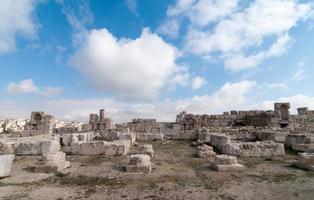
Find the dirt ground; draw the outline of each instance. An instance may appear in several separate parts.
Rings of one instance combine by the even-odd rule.
[[[152,160],[152,174],[148,175],[124,173],[121,166],[126,162],[126,157],[84,156],[67,156],[67,160],[71,161],[71,167],[61,173],[47,174],[33,173],[30,168],[40,161],[40,157],[16,157],[13,165],[11,177],[0,180],[0,199],[43,199],[47,200],[54,199],[124,199],[137,200],[144,199],[165,200],[194,199],[201,200],[206,199],[229,200],[237,199],[244,200],[254,199],[258,200],[267,199],[277,200],[314,199],[314,173],[293,168],[290,164],[298,157],[292,153],[282,157],[267,159],[237,159],[240,163],[246,165],[246,170],[242,172],[215,172],[209,168],[210,161],[195,157],[196,148],[191,146],[191,142],[181,141],[165,141],[163,142],[152,142],[156,156]],[[136,151],[136,147],[132,147],[132,151]]]

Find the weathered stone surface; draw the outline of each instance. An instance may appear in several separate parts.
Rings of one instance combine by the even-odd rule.
[[[204,144],[202,146],[198,146],[197,149],[197,153],[198,157],[203,158],[207,158],[216,156],[216,153],[214,152],[212,147]]]
[[[52,173],[61,171],[69,167],[70,166],[70,162],[65,160],[66,156],[65,153],[58,151],[60,152],[48,153],[44,155],[43,154],[43,159],[42,164],[44,165],[39,165],[34,167],[34,172],[37,173]]]
[[[147,133],[136,133],[136,139],[139,141],[162,141],[163,139],[164,134],[163,136],[163,134],[159,134]]]
[[[136,140],[136,134],[132,132],[127,132],[129,133],[120,133],[119,136],[119,140],[129,140],[131,143],[132,146],[135,142]]]
[[[34,137],[12,138],[7,139],[2,141],[0,141],[0,153],[3,154],[27,155],[41,155],[44,153],[51,152],[55,152],[59,150],[60,149],[59,138],[57,137],[53,137],[49,136],[49,137],[36,136]]]
[[[276,143],[272,141],[269,141],[265,142],[232,142],[223,146],[221,149],[222,153],[229,155],[239,156],[248,157],[266,157],[281,156],[285,155],[285,152],[284,145],[280,143]]]
[[[62,145],[66,146],[70,146],[72,142],[77,142],[79,141],[84,142],[91,141],[93,138],[93,133],[91,132],[85,132],[83,133],[65,133],[61,135],[62,143]]]
[[[42,153],[42,145],[40,141],[24,141],[26,142],[21,142],[18,144],[16,149],[15,152],[16,155],[41,155]]]
[[[15,156],[13,155],[0,155],[0,178],[6,177],[11,175],[11,169],[13,161]]]
[[[103,141],[92,141],[88,142],[79,142],[72,145],[75,146],[77,145],[77,151],[75,150],[76,153],[80,155],[98,155],[105,154],[105,142]]]
[[[135,155],[130,155],[128,158],[128,163],[125,167],[126,172],[131,173],[145,173],[150,174],[151,172],[151,165],[150,156],[145,154],[133,154]]]
[[[311,134],[302,134],[300,135],[288,135],[286,138],[285,142],[285,146],[289,147],[296,151],[309,152],[314,152],[314,136]]]
[[[114,141],[96,141],[82,142],[72,143],[71,146],[72,154],[87,155],[107,155],[114,156],[125,155],[128,153],[130,146],[130,141],[128,140],[118,140]]]
[[[295,163],[293,164],[296,166],[302,169],[311,170],[309,171],[314,171],[314,153],[303,153],[301,154],[300,155],[300,159]]]
[[[42,141],[41,144],[42,145],[41,150],[42,154],[45,155],[51,153],[55,153],[59,151],[60,151],[60,142],[57,140],[48,140],[46,141]]]
[[[140,145],[139,148],[139,153],[142,154],[146,154],[150,156],[151,158],[154,157],[154,153],[153,146],[150,144],[142,144],[144,145]]]
[[[215,133],[217,134],[211,134],[210,137],[210,142],[211,146],[216,147],[214,148],[220,149],[225,145],[230,143],[231,142],[230,137],[223,134],[219,134]]]
[[[237,158],[234,156],[222,155],[218,155],[215,157],[215,161],[211,164],[212,169],[216,170],[217,171],[227,172],[228,171],[240,171],[244,170],[244,166],[240,164],[237,163]]]

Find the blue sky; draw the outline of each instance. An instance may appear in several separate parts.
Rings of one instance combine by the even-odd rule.
[[[177,113],[183,110],[195,113],[219,113],[233,109],[243,110],[254,109],[271,109],[275,101],[288,101],[292,103],[292,113],[297,107],[306,106],[314,110],[313,69],[314,57],[314,4],[309,0],[137,0],[80,0],[76,1],[64,0],[2,0],[0,11],[0,67],[1,71],[0,88],[0,118],[27,117],[32,110],[42,110],[55,115],[58,119],[73,120],[87,120],[89,112],[95,112],[100,108],[105,108],[108,116],[112,117],[118,121],[127,121],[136,117],[156,118],[160,120],[174,120]]]

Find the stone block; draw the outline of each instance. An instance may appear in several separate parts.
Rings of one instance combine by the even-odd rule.
[[[80,155],[98,155],[105,154],[105,142],[103,141],[90,141],[88,142],[79,142],[75,144],[79,145],[77,147],[77,153]],[[75,146],[74,144],[73,147]]]
[[[212,163],[211,164],[212,169],[216,170],[217,171],[226,172],[241,171],[242,171],[246,168],[242,165],[237,163],[237,158],[234,156],[222,155],[218,155],[215,157],[215,161]]]
[[[151,172],[151,165],[150,156],[145,154],[135,154],[128,157],[128,163],[125,167],[126,172],[131,173],[143,173],[150,174]]]
[[[60,142],[57,140],[49,140],[45,141],[42,141],[41,143],[42,147],[41,151],[43,155],[51,153],[55,153],[59,151],[60,151]]]
[[[0,155],[0,178],[7,177],[11,175],[11,169],[13,161],[15,156],[13,155]]]
[[[15,154],[18,155],[41,155],[42,153],[42,145],[40,141],[21,141],[20,144],[19,142],[15,151]]]
[[[130,133],[121,133],[119,136],[119,140],[129,140],[131,143],[132,146],[135,142],[136,140],[136,134],[132,132],[128,132]]]
[[[162,141],[163,139],[164,134],[163,136],[163,134],[159,134],[147,133],[136,133],[136,139],[139,141]]]
[[[198,146],[197,149],[197,153],[198,157],[203,158],[207,158],[216,156],[216,153],[214,152],[212,147],[204,144],[202,146]]]
[[[153,146],[150,144],[142,144],[144,145],[140,145],[139,148],[139,153],[142,154],[146,154],[150,156],[151,158],[154,157],[154,153]]]
[[[215,158],[215,164],[220,165],[228,165],[237,164],[237,157],[233,156],[225,155],[217,155]]]
[[[215,147],[216,148],[220,149],[225,145],[231,142],[230,137],[223,134],[211,134],[210,138],[210,142],[211,146]]]
[[[303,153],[301,154],[300,155],[300,159],[295,163],[294,164],[295,166],[299,168],[308,170],[313,171],[314,171],[314,153]]]

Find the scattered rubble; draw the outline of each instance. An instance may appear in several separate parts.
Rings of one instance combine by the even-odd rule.
[[[214,148],[205,144],[202,145],[197,147],[197,153],[198,157],[203,158],[215,157],[216,155],[216,154],[213,149]]]

